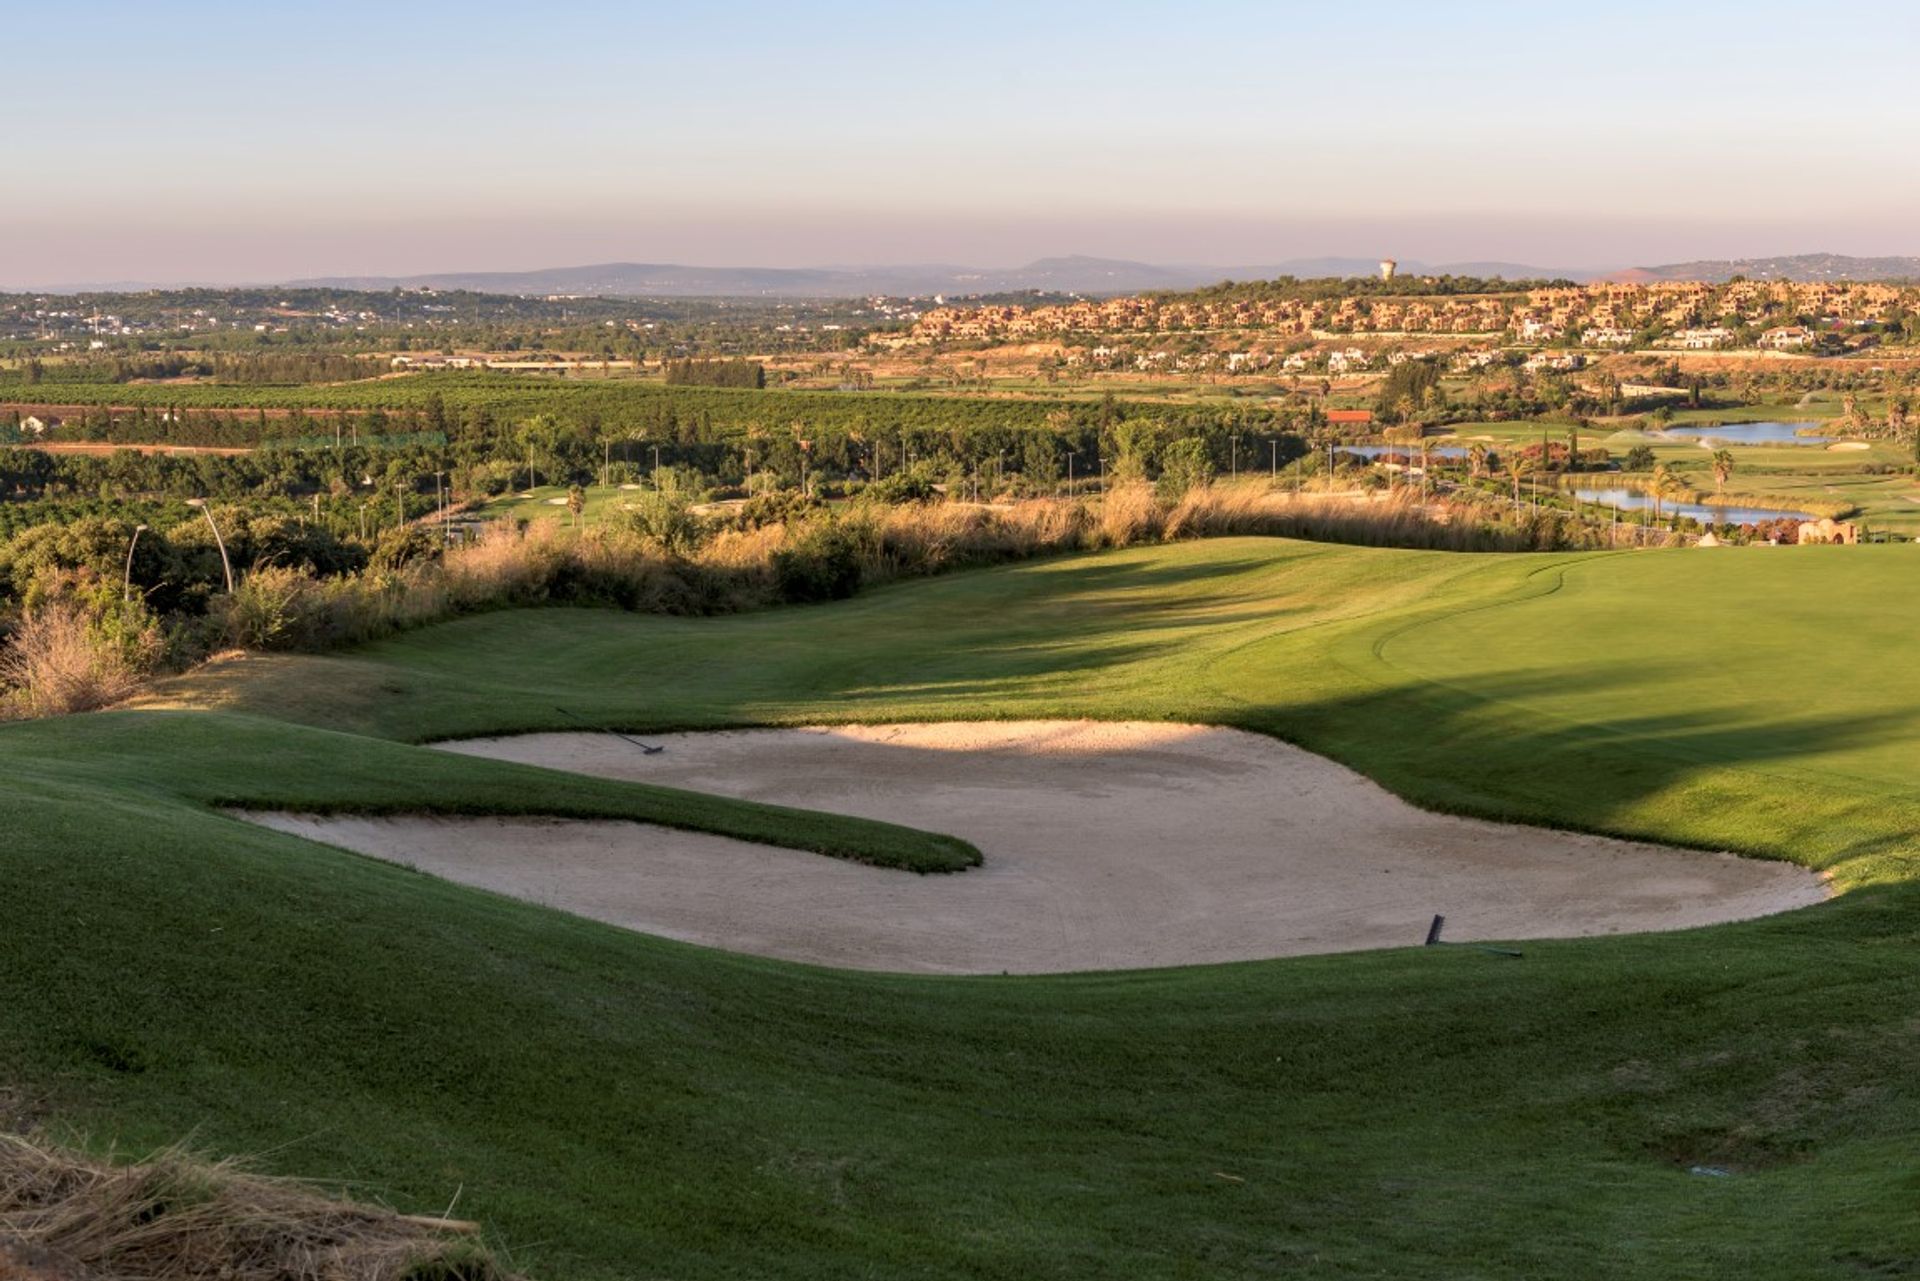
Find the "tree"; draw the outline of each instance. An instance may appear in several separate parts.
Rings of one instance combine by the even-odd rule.
[[[1432,400],[1439,387],[1440,371],[1438,364],[1428,360],[1406,360],[1390,369],[1375,402],[1375,414],[1381,419],[1407,423]]]
[[[1723,447],[1714,451],[1712,458],[1712,465],[1716,486],[1716,494],[1722,494],[1727,481],[1735,469],[1735,457],[1729,449]]]
[[[1520,501],[1520,483],[1523,475],[1531,476],[1536,469],[1537,463],[1531,456],[1516,449],[1508,457],[1508,469],[1512,479],[1513,499],[1517,506]]]
[[[1469,447],[1468,456],[1471,477],[1477,478],[1487,471],[1488,463],[1491,451],[1485,442],[1475,442]]]
[[[1685,481],[1664,462],[1654,466],[1650,486],[1650,493],[1654,501],[1654,515],[1657,520],[1662,518],[1662,501],[1685,489]]]
[[[567,506],[572,516],[576,529],[581,524],[585,503],[585,492],[579,484],[570,485],[567,497]]]
[[[1178,498],[1193,488],[1209,483],[1213,475],[1213,462],[1205,441],[1196,437],[1187,437],[1172,443],[1163,450],[1160,461],[1161,472],[1160,485],[1164,495],[1169,498]]]

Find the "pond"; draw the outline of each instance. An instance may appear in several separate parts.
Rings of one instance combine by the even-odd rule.
[[[1661,503],[1662,516],[1682,516],[1716,524],[1742,524],[1759,523],[1786,518],[1801,520],[1816,519],[1810,512],[1741,506],[1722,506],[1666,500]],[[1618,506],[1622,512],[1652,510],[1653,497],[1627,488],[1578,488],[1573,492],[1580,501],[1595,503],[1609,507]]]
[[[1732,445],[1746,445],[1757,444],[1823,446],[1838,438],[1825,435],[1800,435],[1798,429],[1809,424],[1775,421],[1754,422],[1711,425],[1687,425],[1667,427],[1663,434],[1672,437],[1699,438]]]
[[[1335,447],[1338,452],[1369,459],[1375,459],[1385,456],[1411,456],[1417,463],[1420,451],[1418,447],[1403,445],[1340,445]],[[1455,446],[1429,445],[1425,451],[1430,460],[1445,459],[1459,460],[1469,457],[1469,452],[1465,447]]]

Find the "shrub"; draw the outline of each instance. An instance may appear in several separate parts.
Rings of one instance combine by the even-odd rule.
[[[657,489],[639,493],[630,507],[623,515],[622,525],[645,544],[670,555],[687,556],[696,549],[704,532],[698,518],[692,513],[688,502],[679,490]]]
[[[772,555],[773,571],[781,600],[798,603],[843,599],[852,595],[862,583],[861,540],[849,526],[839,521],[816,521],[806,524]]]
[[[861,501],[884,505],[927,502],[936,497],[933,480],[924,468],[916,467],[907,471],[890,474],[870,483],[863,488],[859,496]]]
[[[25,614],[0,650],[0,681],[12,688],[11,699],[16,709],[34,717],[96,710],[130,696],[137,687],[138,672],[116,638],[96,626],[79,604],[71,601],[47,602]]]
[[[1159,496],[1167,502],[1175,502],[1190,491],[1211,482],[1214,470],[1207,444],[1202,438],[1188,437],[1174,442],[1166,447],[1161,456],[1161,474],[1158,487]]]

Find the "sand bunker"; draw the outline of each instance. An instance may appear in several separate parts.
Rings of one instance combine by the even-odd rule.
[[[1447,940],[1573,936],[1685,927],[1767,914],[1820,901],[1819,880],[1796,866],[1428,814],[1325,758],[1243,731],[1151,723],[1034,722],[880,726],[657,736],[669,750],[651,757],[611,734],[544,734],[446,744],[451,751],[882,819],[962,836],[983,850],[986,866],[960,874],[926,876],[629,822],[253,815],[276,828],[638,930],[732,950],[840,966],[897,971],[1034,972],[1166,966],[1419,944],[1434,913],[1447,916]]]

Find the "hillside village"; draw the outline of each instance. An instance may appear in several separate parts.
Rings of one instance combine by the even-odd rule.
[[[1301,297],[1149,295],[1036,306],[941,307],[928,312],[903,333],[877,336],[876,343],[891,347],[979,344],[1101,336],[1137,338],[1171,335],[1258,335],[1254,346],[1205,362],[1235,373],[1271,368],[1338,373],[1367,366],[1375,354],[1363,348],[1313,345],[1343,338],[1436,340],[1444,346],[1400,355],[1433,356],[1443,350],[1462,369],[1490,361],[1492,347],[1511,345],[1586,350],[1720,351],[1778,355],[1839,355],[1874,347],[1920,342],[1920,287],[1872,283],[1737,281],[1727,282],[1592,283],[1469,295]],[[1168,363],[1174,356],[1103,343],[1069,352],[1069,363],[1111,368]],[[1544,357],[1543,363],[1565,369],[1583,363],[1577,353]]]

